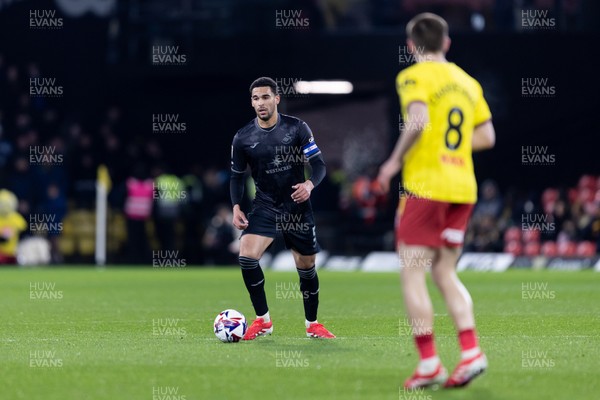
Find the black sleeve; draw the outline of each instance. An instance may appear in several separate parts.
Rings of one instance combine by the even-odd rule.
[[[236,136],[233,141],[231,151],[231,166],[230,189],[230,193],[232,205],[240,204],[243,198],[244,190],[244,178],[247,162],[244,151],[239,147],[239,143]]]
[[[233,206],[241,204],[243,198],[244,192],[244,174],[236,173],[232,171],[230,181],[230,194],[232,205]]]
[[[321,154],[319,154],[316,156],[311,158],[309,161],[312,169],[312,173],[310,179],[315,187],[322,181],[326,174],[326,166]]]
[[[316,144],[312,132],[306,123],[302,122],[299,128],[299,133],[303,152],[310,164],[312,169],[312,173],[310,179],[315,187],[322,181],[326,174],[326,167],[320,150]]]

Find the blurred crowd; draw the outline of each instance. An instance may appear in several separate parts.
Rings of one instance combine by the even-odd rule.
[[[118,9],[122,20],[139,24],[149,24],[153,30],[167,30],[207,37],[270,33],[283,30],[293,34],[303,35],[307,32],[322,32],[356,34],[397,31],[405,26],[411,17],[421,12],[433,12],[441,16],[449,23],[452,32],[538,32],[548,30],[563,32],[593,32],[599,30],[596,22],[597,8],[596,0],[264,0],[260,1],[228,0],[213,1],[191,0],[168,2],[161,0],[146,0],[142,2],[131,2]],[[200,22],[195,24],[186,24],[189,18]],[[133,36],[138,35],[137,30],[129,30]],[[126,30],[128,24],[123,24]]]
[[[99,165],[107,165],[112,182],[109,198],[109,219],[118,229],[109,232],[109,248],[113,262],[150,262],[153,250],[183,249],[190,262],[233,261],[221,250],[234,241],[236,232],[224,230],[223,221],[230,219],[223,211],[229,209],[228,172],[218,168],[193,165],[184,173],[175,176],[166,162],[160,144],[155,140],[126,134],[122,121],[122,109],[112,105],[86,116],[66,113],[63,102],[51,96],[35,96],[30,93],[30,80],[42,76],[38,64],[16,65],[0,55],[0,187],[12,191],[18,200],[15,209],[28,221],[24,235],[45,235],[52,245],[52,261],[91,261],[93,256],[93,233],[97,172]],[[50,219],[52,224],[38,223],[40,218]],[[111,242],[111,234],[118,238]]]
[[[469,225],[465,249],[469,251],[486,252],[496,252],[503,251],[516,255],[536,256],[540,255],[549,256],[593,256],[600,247],[600,177],[589,175],[583,175],[576,186],[571,188],[547,188],[541,194],[512,191],[502,196],[493,180],[483,182],[480,189],[480,196]]]
[[[51,262],[93,262],[95,238],[94,234],[97,174],[99,165],[107,166],[112,183],[108,201],[109,209],[108,240],[109,262],[150,263],[157,251],[178,251],[178,257],[191,264],[230,264],[236,261],[239,232],[232,226],[229,193],[229,170],[227,165],[209,166],[191,163],[184,171],[172,171],[159,142],[151,138],[125,134],[122,108],[113,104],[90,115],[69,114],[59,98],[31,96],[29,80],[43,75],[38,64],[16,65],[0,56],[0,186],[16,195],[16,210],[27,222],[22,236],[45,236],[51,244]],[[393,216],[393,208],[386,214],[377,208],[383,201],[364,186],[371,178],[359,177],[350,182],[341,168],[330,165],[328,176],[312,197],[319,214],[320,236],[324,247],[334,250],[359,252],[380,246],[377,232],[383,231]],[[254,194],[252,181],[249,177],[246,192],[246,208]],[[272,250],[283,246],[277,241]]]
[[[479,1],[467,0],[343,0],[306,1],[292,0],[287,2],[285,9],[302,9],[310,20],[311,26],[322,27],[328,30],[370,30],[381,28],[403,26],[411,17],[420,12],[433,12],[445,18],[454,31],[520,31],[528,29],[528,23],[523,21],[523,12],[534,11],[529,16],[535,15],[552,20],[552,27],[564,31],[574,31],[592,28],[586,25],[585,8],[593,1],[579,0],[483,0]],[[535,14],[534,10],[542,11],[542,14]]]
[[[9,205],[0,217],[0,243],[9,240],[11,235],[44,236],[50,245],[51,262],[93,262],[97,167],[106,165],[113,184],[108,199],[108,261],[115,263],[151,263],[157,251],[178,251],[177,256],[190,264],[231,264],[236,262],[239,232],[233,227],[229,194],[229,170],[227,165],[209,166],[191,162],[184,170],[172,171],[159,142],[152,138],[125,134],[123,111],[118,105],[111,105],[85,117],[67,113],[59,99],[31,96],[29,79],[42,76],[38,64],[14,65],[0,56],[0,188],[11,192],[3,195]],[[541,195],[511,191],[501,194],[495,182],[485,180],[480,188],[480,199],[474,210],[466,239],[466,250],[482,252],[506,251],[518,255],[593,255],[600,244],[600,178],[585,175],[574,188],[548,188]],[[312,197],[322,248],[340,254],[359,255],[375,250],[394,250],[393,226],[396,204],[379,193],[374,182],[378,166],[367,168],[363,175],[349,176],[341,166],[331,163],[326,178]],[[248,209],[254,190],[252,179],[248,178],[244,208]],[[271,250],[276,251],[284,245],[277,240]],[[11,212],[11,208],[25,219],[26,224]]]

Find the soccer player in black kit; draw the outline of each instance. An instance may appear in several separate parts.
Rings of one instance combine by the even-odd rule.
[[[300,279],[300,288],[304,303],[306,332],[308,337],[335,338],[333,334],[317,321],[317,311],[319,300],[319,282],[315,266],[315,258],[320,249],[316,239],[314,221],[310,199],[311,192],[325,177],[325,164],[308,125],[300,119],[278,113],[277,106],[280,101],[276,81],[262,76],[250,85],[251,104],[258,116],[237,132],[233,140],[231,154],[231,174],[230,189],[233,208],[233,225],[243,231],[240,241],[239,261],[244,281],[257,316],[242,339],[250,340],[273,332],[273,325],[269,313],[264,286],[265,278],[258,261],[272,243],[277,233],[281,231],[287,248],[291,249]],[[247,217],[240,208],[245,184],[244,174],[248,164],[257,189],[252,210]],[[307,160],[313,169],[310,179],[305,179],[304,168]]]

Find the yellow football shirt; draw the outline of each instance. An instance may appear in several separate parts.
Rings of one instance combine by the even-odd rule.
[[[420,137],[405,155],[403,169],[403,184],[405,189],[416,196],[444,202],[473,204],[477,201],[477,189],[472,160],[472,138],[474,127],[491,119],[491,114],[479,83],[454,63],[430,62],[423,62],[412,65],[399,73],[396,80],[396,86],[400,100],[403,122],[407,127],[411,124],[425,121],[409,121],[406,108],[413,102],[421,102],[427,105],[429,116],[429,121]]]
[[[18,212],[12,212],[5,215],[0,215],[0,232],[7,240],[3,242],[0,242],[0,254],[6,255],[15,256],[17,248],[20,232],[27,230],[27,222]]]

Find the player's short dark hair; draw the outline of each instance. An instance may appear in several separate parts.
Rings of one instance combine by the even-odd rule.
[[[429,52],[437,52],[442,50],[444,38],[448,36],[448,23],[441,17],[432,13],[421,13],[411,19],[406,27],[406,35],[414,42],[415,46]]]
[[[252,90],[257,87],[270,87],[274,95],[278,95],[278,86],[276,81],[271,78],[267,77],[261,77],[257,79],[250,85],[249,91],[252,96]]]

